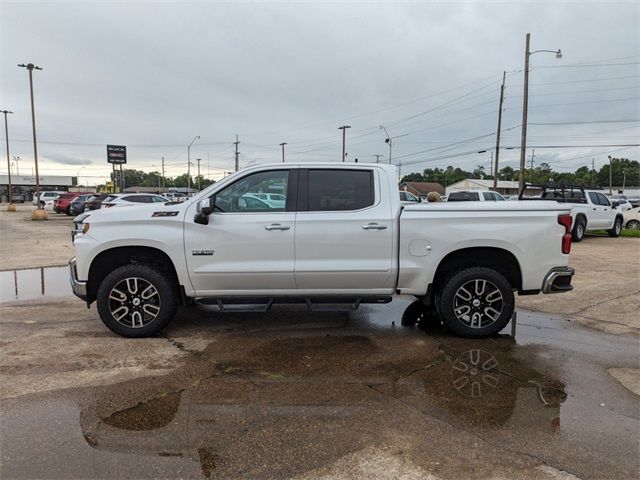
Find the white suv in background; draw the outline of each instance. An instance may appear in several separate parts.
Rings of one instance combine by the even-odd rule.
[[[32,202],[33,205],[38,205],[39,199],[45,206],[48,202],[52,202],[58,198],[62,194],[66,193],[68,192],[54,191],[43,191],[33,197]]]
[[[456,201],[505,201],[506,199],[499,193],[487,190],[471,190],[467,191],[458,191],[450,192],[447,197],[447,202]]]
[[[153,194],[115,194],[104,199],[101,204],[101,208],[120,207],[125,207],[140,204],[159,203],[167,203],[171,201],[161,195]]]

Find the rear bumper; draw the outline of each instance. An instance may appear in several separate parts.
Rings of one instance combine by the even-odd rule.
[[[559,293],[571,291],[574,288],[571,284],[572,277],[576,271],[572,268],[568,267],[555,267],[549,271],[544,280],[542,286],[542,293],[548,294],[549,293]]]
[[[76,260],[75,256],[68,262],[70,273],[70,281],[72,290],[74,294],[81,299],[85,301],[87,300],[87,282],[79,281],[77,277]]]

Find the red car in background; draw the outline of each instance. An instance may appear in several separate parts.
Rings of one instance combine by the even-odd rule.
[[[68,193],[60,195],[54,202],[53,208],[56,213],[63,213],[67,215],[71,215],[70,208],[71,203],[78,197],[82,195],[91,194],[91,192],[77,192],[75,193]]]

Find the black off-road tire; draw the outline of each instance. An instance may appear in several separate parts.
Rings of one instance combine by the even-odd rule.
[[[582,218],[578,218],[575,222],[572,232],[572,241],[577,243],[583,240],[586,229],[586,221]]]
[[[170,277],[149,265],[141,264],[129,264],[116,269],[105,277],[98,289],[96,302],[99,315],[104,324],[111,330],[119,335],[130,338],[147,337],[155,335],[163,329],[175,316],[179,301],[179,294],[177,286]],[[113,289],[122,282],[134,278],[139,279],[154,287],[160,300],[150,299],[159,310],[154,318],[142,326],[133,327],[124,323],[131,323],[127,316],[123,322],[117,321],[112,312],[114,300],[109,298]],[[117,300],[122,304],[133,309],[146,308],[140,292],[136,295],[128,291],[123,293],[128,297],[125,301]],[[132,303],[138,298],[139,302],[137,306]]]
[[[501,331],[508,323],[512,317],[515,306],[513,288],[504,276],[495,270],[484,267],[471,267],[454,273],[445,279],[436,297],[438,315],[446,328],[459,336],[476,338],[494,335]],[[481,320],[479,325],[474,326],[470,315],[468,321],[458,318],[462,316],[460,307],[456,308],[456,303],[460,298],[456,296],[462,288],[468,289],[471,282],[486,282],[485,284],[480,283],[476,285],[484,285],[483,292],[488,288],[487,293],[476,294],[477,289],[473,291],[469,303],[470,312],[477,313],[487,320],[486,324]],[[501,299],[497,304],[495,291],[498,291]],[[490,318],[489,314],[496,318]],[[459,315],[455,315],[458,310]],[[488,296],[492,293],[493,297]]]
[[[623,221],[621,217],[616,217],[613,228],[608,230],[608,235],[615,238],[620,236],[621,234]]]

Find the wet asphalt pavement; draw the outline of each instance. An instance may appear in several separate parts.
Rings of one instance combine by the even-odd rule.
[[[116,337],[101,326],[94,309],[87,311],[82,303],[60,302],[60,308],[69,312],[61,338],[68,343],[71,358],[75,342],[96,346],[95,358],[85,351],[82,359],[66,358],[58,352],[39,352],[38,362],[29,358],[21,344],[57,333],[58,325],[41,306],[29,323],[23,313],[12,316],[12,307],[3,309],[2,336],[3,357],[25,361],[2,362],[2,379],[10,385],[12,378],[39,378],[60,373],[81,375],[85,361],[101,362],[101,368],[120,367],[123,355],[137,355],[133,348],[160,344],[179,353],[172,365],[155,365],[149,360],[144,375],[90,385],[46,388],[27,394],[4,394],[1,425],[2,478],[494,478],[637,478],[639,473],[640,398],[607,373],[611,368],[639,368],[638,338],[602,334],[561,319],[520,311],[515,340],[506,335],[480,340],[451,337],[427,319],[415,327],[401,327],[401,318],[416,315],[411,299],[400,298],[387,305],[363,306],[355,313],[310,313],[301,307],[277,307],[266,313],[217,313],[215,308],[200,306],[183,309],[160,339],[133,341]],[[111,354],[96,350],[101,343],[109,341]]]

